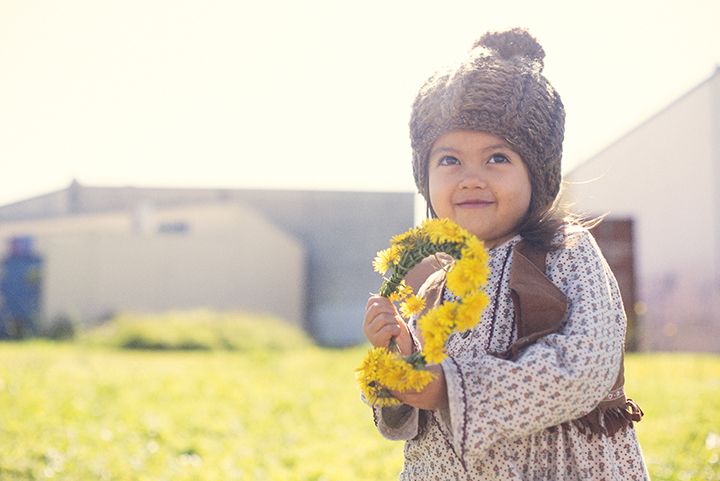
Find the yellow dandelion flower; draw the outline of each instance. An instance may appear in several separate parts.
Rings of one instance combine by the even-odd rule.
[[[455,294],[461,297],[474,292],[481,288],[487,282],[488,270],[485,264],[479,260],[472,258],[463,258],[454,265],[447,276],[447,287]]]
[[[422,231],[427,235],[431,242],[438,244],[449,242],[458,243],[463,243],[468,234],[464,229],[449,219],[429,219],[424,222],[421,227]]]
[[[442,233],[442,229],[440,226],[440,219],[429,219],[424,221],[421,227],[422,232],[429,238],[431,242],[436,243],[440,243],[444,241],[444,237]]]
[[[356,370],[358,380],[363,384],[369,384],[375,376],[376,367],[377,363],[377,357],[379,348],[374,348],[369,350],[360,365]]]
[[[400,284],[398,289],[401,295],[401,296],[406,297],[412,294],[413,291],[411,286],[409,286],[403,279]]]
[[[474,257],[479,259],[483,259],[484,262],[487,263],[487,252],[482,241],[475,236],[469,236],[466,240],[465,245],[462,250],[462,257]]]
[[[446,303],[430,311],[418,320],[418,326],[422,334],[424,342],[422,353],[426,361],[430,363],[436,363],[440,362],[445,358],[444,347],[454,327],[454,323],[456,303]]]
[[[467,263],[457,262],[447,275],[447,288],[456,295],[462,297],[472,292],[477,289],[478,284],[475,280],[475,274],[472,269]]]
[[[432,364],[437,364],[442,362],[446,357],[444,349],[446,338],[443,336],[438,336],[433,333],[432,335],[428,336],[423,347],[422,354],[427,363]]]
[[[424,222],[420,227],[409,230],[392,238],[390,248],[379,252],[373,263],[374,270],[382,274],[390,270],[398,277],[413,266],[416,260],[434,252],[444,251],[458,257],[447,277],[447,287],[459,296],[460,300],[446,303],[425,313],[417,322],[423,338],[421,357],[425,363],[440,363],[447,357],[445,350],[448,339],[454,331],[471,329],[478,323],[489,300],[482,289],[489,275],[488,257],[482,241],[448,219],[432,219]],[[375,406],[397,405],[399,401],[392,396],[391,391],[422,390],[432,379],[432,373],[418,364],[384,348],[377,348],[370,351],[358,369],[357,378],[366,399]],[[390,300],[400,304],[400,312],[406,317],[417,315],[425,309],[425,301],[413,294],[411,288],[403,281],[394,292],[388,295]],[[402,257],[404,265],[399,265]]]
[[[440,311],[442,307],[446,306],[448,304],[442,304],[442,305],[425,313],[425,315],[420,318],[417,323],[423,338],[427,343],[427,337],[438,331],[442,328],[444,322]]]
[[[437,307],[438,315],[436,319],[436,323],[435,328],[445,332],[448,336],[454,328],[454,320],[456,316],[456,312],[458,305],[455,301],[451,303],[445,303]]]
[[[423,310],[425,306],[425,300],[417,295],[410,295],[400,306],[400,311],[402,315],[406,318],[419,314]]]
[[[398,355],[383,348],[375,348],[367,353],[365,359],[359,368],[357,377],[366,400],[374,405],[381,406],[394,405],[398,403],[390,395],[389,390],[405,391],[412,390],[417,391],[423,389],[432,380],[433,376],[431,372],[416,368]]]
[[[384,274],[388,270],[390,266],[386,254],[386,249],[378,252],[372,263],[374,271],[380,274]]]
[[[435,326],[437,322],[436,318],[438,317],[438,308],[434,308],[425,313],[425,314],[417,320],[417,325],[422,335],[423,339],[427,342],[427,336],[432,335],[434,331]]]
[[[394,362],[393,357],[394,355],[384,348],[374,348],[367,353],[362,363],[357,369],[357,379],[364,396],[369,403],[379,406],[385,406],[395,405],[400,402],[393,398],[384,384],[381,379],[387,369],[388,364]],[[399,356],[397,359],[402,362]]]
[[[362,372],[357,375],[357,379],[364,397],[369,403],[374,404],[378,397],[379,392],[375,385],[373,381],[373,377],[363,372]]]
[[[405,380],[405,387],[404,391],[420,391],[423,389],[433,380],[434,376],[430,371],[423,369],[410,369],[407,373]]]
[[[412,287],[411,287],[403,280],[399,285],[396,291],[391,294],[388,298],[393,302],[398,302],[402,301],[413,293]]]
[[[402,366],[398,365],[398,369],[400,376],[397,383],[392,386],[392,389],[400,391],[419,391],[428,385],[433,378],[433,374],[431,372],[424,369],[416,369],[410,364],[404,361]]]
[[[489,269],[487,263],[485,259],[479,259],[473,257],[468,260],[467,264],[469,270],[473,272],[473,280],[477,287],[481,287],[486,284],[489,276]]]
[[[382,359],[380,364],[378,365],[377,376],[378,380],[382,385],[394,390],[401,382],[403,377],[403,368],[402,364],[407,364],[400,357],[394,358],[387,356]]]
[[[401,250],[396,246],[391,246],[391,247],[378,252],[373,262],[373,267],[376,272],[382,274],[388,271],[392,265],[397,263],[400,259]]]
[[[488,260],[487,251],[485,250],[483,242],[473,236],[473,237],[468,240],[462,251],[462,257],[461,261],[471,266],[472,270],[476,272],[478,284],[485,284],[489,275]]]
[[[463,331],[474,328],[480,320],[482,313],[487,306],[489,301],[487,295],[482,291],[478,291],[462,298],[461,304],[457,308],[456,329],[459,331]]]
[[[408,230],[391,238],[391,245],[401,245],[406,241],[412,238],[417,236],[417,228],[412,228]]]

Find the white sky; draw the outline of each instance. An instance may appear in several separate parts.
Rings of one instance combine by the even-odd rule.
[[[528,27],[546,49],[545,74],[561,94],[567,113],[564,165],[567,171],[710,76],[720,61],[720,0],[495,1],[277,0],[248,2],[228,0],[0,0],[0,205],[65,187],[73,178],[90,185],[115,185],[383,190],[413,191],[407,128],[410,105],[420,85],[437,68],[463,57],[474,41],[486,31],[519,26]]]

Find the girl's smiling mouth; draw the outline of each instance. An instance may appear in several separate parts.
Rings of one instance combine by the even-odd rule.
[[[454,203],[457,207],[466,208],[479,208],[486,207],[494,203],[488,200],[476,199],[469,199],[465,200]]]

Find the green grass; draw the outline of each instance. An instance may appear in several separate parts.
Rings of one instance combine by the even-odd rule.
[[[362,355],[362,350],[328,351],[315,348],[283,352],[137,352],[30,343],[0,347],[0,480],[58,479],[63,480],[125,479],[132,480],[312,480],[393,479],[401,464],[401,444],[381,441],[373,428],[370,412],[359,400],[351,371]]]
[[[33,342],[0,344],[0,480],[326,480],[395,480],[402,464],[402,443],[383,440],[375,431],[368,408],[360,402],[352,373],[366,349],[329,350],[310,346],[284,350],[206,351],[149,351],[112,349],[91,344],[55,344]],[[720,443],[712,434],[720,435],[720,357],[684,355],[627,355],[628,391],[644,409],[647,418],[636,426],[654,480],[720,480]]]
[[[239,313],[221,313],[204,310],[170,312],[163,314],[121,314],[110,320],[83,333],[80,337],[80,341],[85,344],[131,349],[160,350],[219,350],[240,351],[263,350],[283,350],[307,347],[311,345],[309,338],[299,330],[275,318]]]
[[[645,412],[645,418],[636,427],[648,466],[653,480],[700,480],[715,481],[720,480],[720,356],[681,354],[645,354],[641,355],[629,355],[626,360],[626,392],[637,401]]]

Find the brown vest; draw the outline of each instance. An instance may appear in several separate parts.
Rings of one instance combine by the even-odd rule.
[[[516,360],[524,348],[546,335],[559,331],[563,327],[568,306],[568,300],[562,292],[545,274],[545,261],[547,252],[522,241],[513,248],[513,259],[510,275],[509,286],[514,307],[517,338],[507,351],[490,354],[509,360]],[[583,432],[611,436],[624,427],[632,427],[632,423],[642,420],[643,412],[635,402],[626,398],[623,390],[624,382],[624,367],[622,357],[617,378],[609,393],[591,412],[575,420],[561,424],[565,429],[572,423]],[[442,303],[442,294],[445,284],[445,271],[441,269],[429,277],[420,292],[426,301],[426,311]]]

